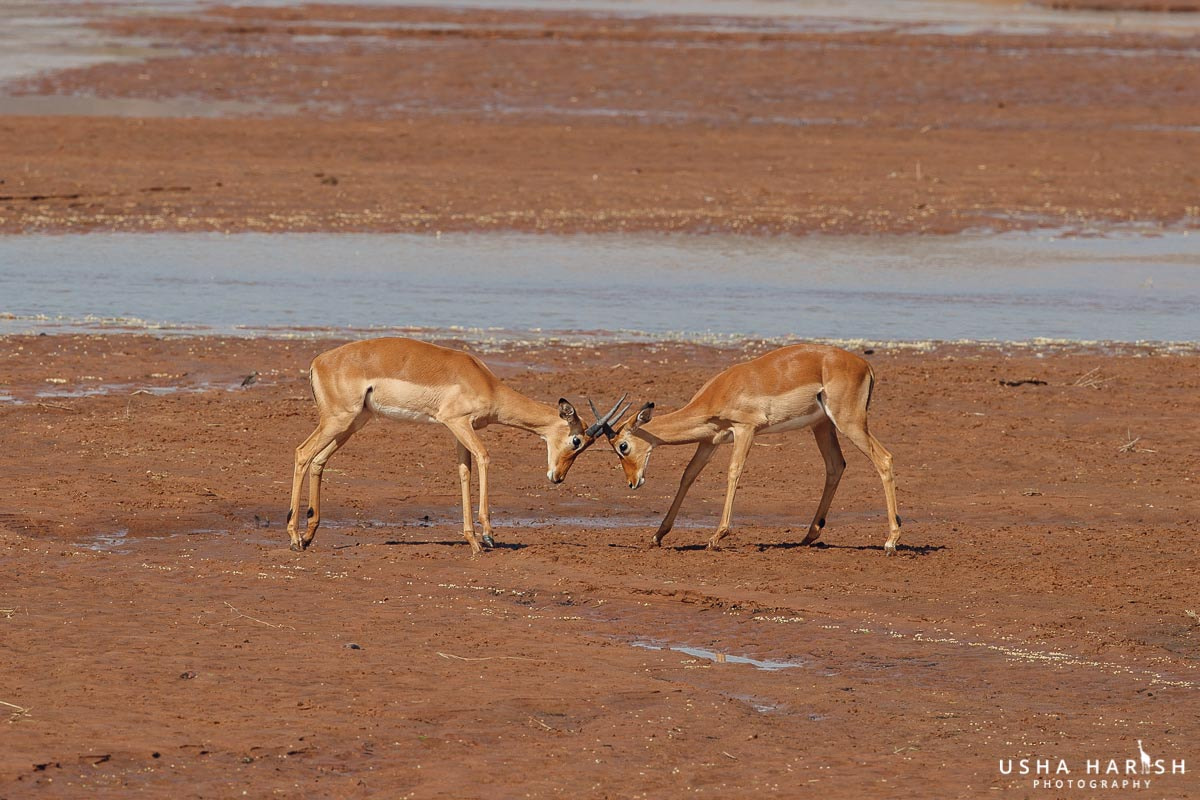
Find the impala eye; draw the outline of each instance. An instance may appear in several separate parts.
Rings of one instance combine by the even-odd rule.
[[[582,444],[582,439],[577,436],[572,438],[571,444],[574,449],[578,449]]]
[[[628,453],[629,449],[629,444],[626,442],[622,442],[619,446],[618,450],[620,454],[624,455]]]

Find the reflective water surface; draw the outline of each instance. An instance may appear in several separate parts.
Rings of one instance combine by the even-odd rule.
[[[157,330],[190,333],[301,335],[364,335],[389,332],[447,334],[473,340],[564,337],[624,339],[785,337],[888,341],[963,340],[1196,341],[1200,293],[1200,236],[1183,234],[1065,237],[1036,232],[954,236],[753,238],[732,236],[461,234],[436,236],[400,234],[103,234],[0,237],[0,332],[87,330]]]

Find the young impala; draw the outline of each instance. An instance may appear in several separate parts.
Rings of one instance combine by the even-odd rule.
[[[844,435],[872,460],[883,482],[890,532],[885,544],[885,554],[894,555],[900,532],[891,455],[867,430],[867,413],[875,378],[865,359],[831,346],[801,344],[781,348],[730,368],[708,381],[683,408],[654,418],[654,403],[648,403],[622,425],[607,416],[602,429],[620,458],[630,488],[641,487],[648,458],[655,445],[699,444],[684,472],[676,496],[651,542],[656,547],[671,529],[686,493],[720,444],[733,441],[726,498],[718,529],[708,542],[708,549],[716,549],[720,540],[729,534],[737,485],[755,436],[811,427],[825,462],[826,478],[822,497],[803,543],[810,544],[818,538],[845,466],[837,434]]]
[[[562,482],[576,457],[591,445],[617,408],[585,430],[572,404],[561,398],[556,408],[531,399],[504,385],[478,358],[466,353],[407,338],[381,338],[350,343],[318,355],[311,364],[309,378],[319,415],[318,428],[297,448],[287,528],[293,550],[300,551],[310,546],[320,522],[321,477],[328,459],[373,417],[444,424],[456,438],[462,498],[464,535],[475,554],[482,550],[472,522],[470,489],[472,462],[479,468],[479,520],[483,528],[482,543],[493,546],[488,496],[489,454],[475,431],[495,422],[536,433],[547,442],[548,479],[554,483]],[[298,532],[301,486],[305,473],[310,479],[307,530],[303,537]]]

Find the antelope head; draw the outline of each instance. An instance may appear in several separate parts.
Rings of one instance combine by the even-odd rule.
[[[617,413],[613,413],[624,399],[624,395],[612,412],[596,422],[589,430],[596,428],[598,433],[603,433],[619,458],[628,484],[631,489],[638,489],[645,481],[645,470],[653,445],[651,438],[637,435],[638,429],[652,418],[654,403],[648,402],[635,414],[623,422],[621,420],[632,404],[627,404]]]
[[[561,398],[558,402],[558,411],[562,424],[554,426],[545,436],[547,447],[548,479],[555,484],[563,481],[578,455],[594,443],[600,430],[595,424],[585,428],[578,414],[570,402]],[[606,421],[620,405],[620,400],[605,418]]]

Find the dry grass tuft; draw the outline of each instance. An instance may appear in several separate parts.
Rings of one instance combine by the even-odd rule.
[[[1138,443],[1141,439],[1141,436],[1130,438],[1130,433],[1127,429],[1127,441],[1117,449],[1119,453],[1132,453],[1136,452],[1151,453],[1157,452],[1155,450],[1146,448],[1138,447]]]

